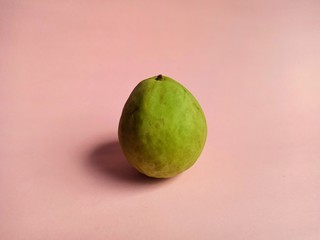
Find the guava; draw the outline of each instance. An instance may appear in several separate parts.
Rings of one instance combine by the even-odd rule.
[[[181,173],[191,167],[196,161],[200,155],[205,145],[207,133],[207,126],[204,113],[200,105],[193,95],[183,86],[179,83],[171,78],[162,75],[158,75],[141,81],[134,89],[125,103],[119,123],[118,134],[120,144],[125,156],[130,164],[140,172],[150,177],[159,178],[169,178]]]

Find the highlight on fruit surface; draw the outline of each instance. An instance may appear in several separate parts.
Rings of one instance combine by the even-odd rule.
[[[158,75],[142,81],[136,86],[125,103],[120,120],[118,131],[119,142],[126,158],[131,165],[140,172],[148,176],[156,178],[169,178],[181,173],[189,168],[196,162],[204,147],[207,134],[207,126],[205,116],[200,105],[193,95],[181,84],[169,77],[161,75]]]

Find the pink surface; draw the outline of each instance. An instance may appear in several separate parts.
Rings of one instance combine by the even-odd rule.
[[[320,33],[320,2],[311,0],[255,1],[218,0],[214,1],[36,1],[0,0],[0,122],[1,126],[0,169],[0,240],[17,240],[147,239],[300,240],[320,240]],[[127,164],[117,144],[117,126],[123,105],[135,85],[141,80],[160,73],[173,77],[182,83],[197,97],[206,114],[209,128],[207,144],[195,167],[171,180],[157,181],[140,176]]]

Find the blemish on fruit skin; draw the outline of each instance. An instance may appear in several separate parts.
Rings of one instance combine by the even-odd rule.
[[[135,106],[135,107],[130,114],[131,115],[132,115],[140,109],[140,107],[139,106]]]
[[[160,102],[163,103],[164,101],[164,95],[162,93],[160,96]]]
[[[194,105],[199,112],[201,110],[199,106],[199,104],[198,106],[195,102]]]
[[[160,128],[160,125],[157,121],[154,126],[157,130],[158,129]]]

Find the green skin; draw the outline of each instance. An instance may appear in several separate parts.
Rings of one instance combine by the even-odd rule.
[[[121,117],[118,130],[119,142],[126,157],[130,164],[142,173],[148,176],[158,178],[167,178],[175,176],[191,167],[196,161],[200,155],[205,144],[207,133],[207,126],[204,114],[198,102],[188,90],[175,80],[165,76],[160,75],[142,81],[136,86],[125,104]]]

